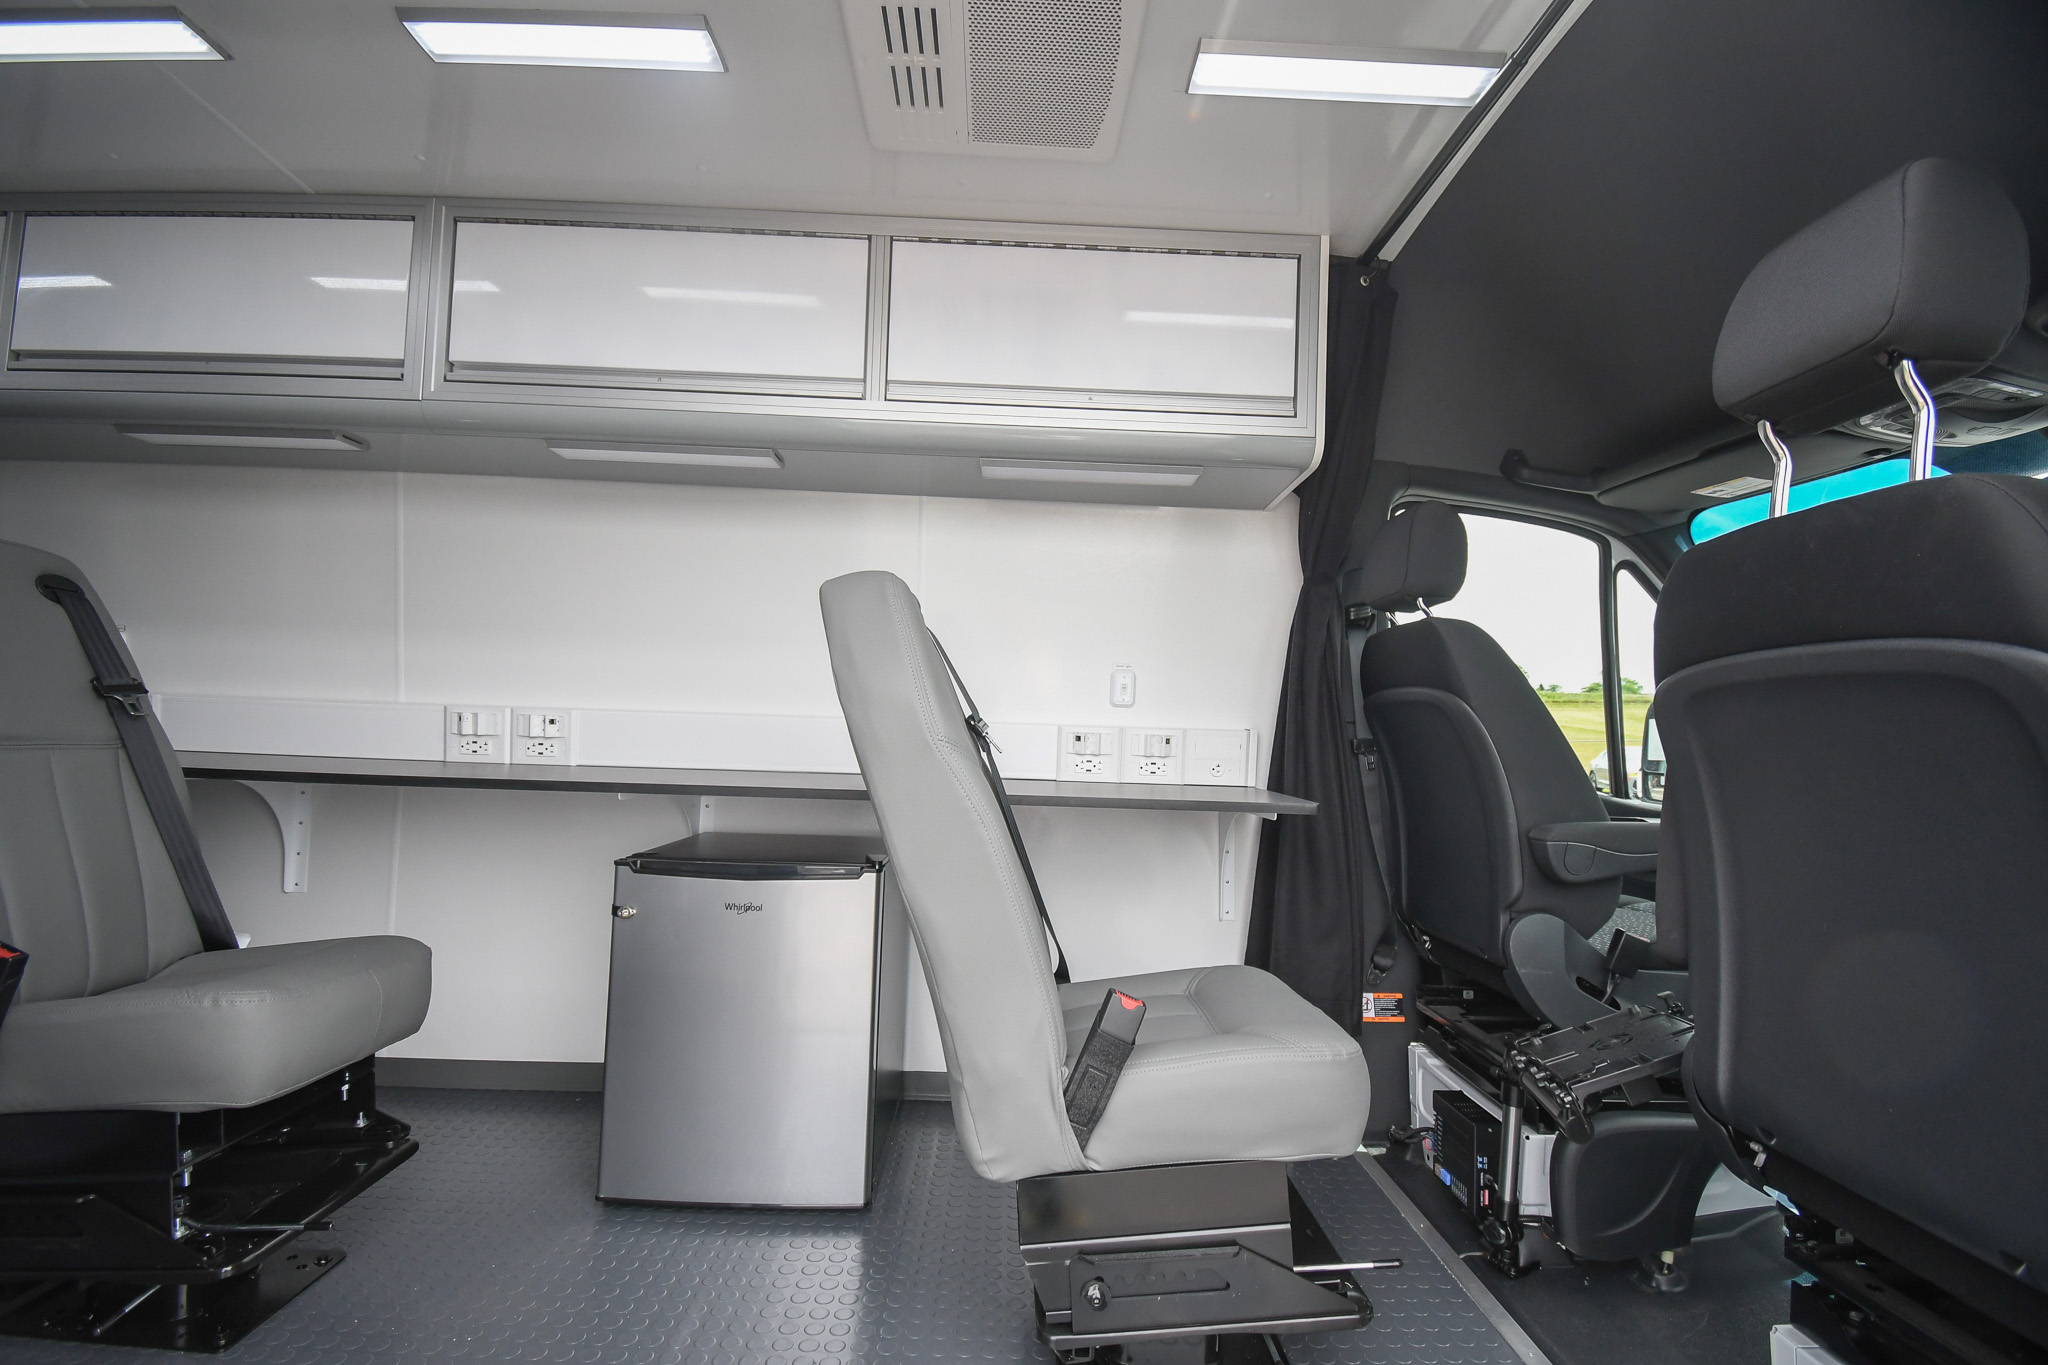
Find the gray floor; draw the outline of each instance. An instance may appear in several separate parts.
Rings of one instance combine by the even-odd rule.
[[[271,1365],[365,1365],[369,1362],[445,1360],[651,1365],[754,1365],[758,1362],[961,1361],[1051,1362],[1033,1337],[1029,1287],[1015,1248],[1013,1191],[976,1178],[959,1153],[944,1105],[906,1104],[894,1131],[878,1195],[867,1213],[826,1214],[608,1207],[594,1201],[598,1101],[591,1095],[386,1089],[383,1108],[415,1125],[421,1154],[341,1212],[330,1239],[348,1248],[349,1258],[222,1359]],[[1515,1353],[1360,1164],[1340,1160],[1297,1167],[1297,1181],[1347,1258],[1402,1257],[1404,1268],[1366,1277],[1379,1314],[1366,1330],[1287,1343],[1295,1365],[1518,1365]],[[0,1361],[18,1365],[192,1358],[0,1338]]]

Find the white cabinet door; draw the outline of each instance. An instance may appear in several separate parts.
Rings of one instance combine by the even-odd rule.
[[[591,226],[465,221],[457,225],[449,352],[452,378],[798,393],[859,394],[864,371],[869,246],[867,238],[626,226]]]
[[[30,215],[26,221],[11,341],[13,365],[81,369],[226,368],[236,370],[397,374],[404,365],[413,225],[410,220],[276,216],[52,215]]]
[[[1289,415],[1294,411],[1298,372],[1298,257],[971,243],[898,239],[892,243],[887,397],[903,399]]]

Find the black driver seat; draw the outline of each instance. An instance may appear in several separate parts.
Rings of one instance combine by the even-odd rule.
[[[1374,632],[1364,643],[1359,668],[1368,723],[1388,762],[1395,808],[1401,900],[1424,955],[1459,975],[1508,992],[1529,1012],[1558,1026],[1583,1022],[1611,1008],[1576,983],[1606,987],[1610,974],[1594,939],[1617,918],[1624,874],[1655,874],[1658,822],[1612,819],[1563,734],[1522,671],[1486,631],[1467,621],[1426,616]],[[1460,514],[1443,503],[1413,502],[1400,508],[1370,544],[1349,597],[1381,612],[1426,610],[1455,596],[1464,582],[1468,546]],[[1632,901],[1630,921],[1642,926],[1648,906]],[[1671,989],[1670,973],[1658,973],[1657,989]]]

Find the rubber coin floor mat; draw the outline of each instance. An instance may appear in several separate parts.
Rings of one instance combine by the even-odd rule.
[[[1052,1362],[1033,1336],[1030,1288],[1016,1247],[1013,1187],[980,1180],[959,1151],[945,1104],[906,1103],[893,1129],[875,1199],[867,1212],[825,1213],[600,1205],[594,1198],[600,1102],[596,1095],[385,1088],[382,1108],[414,1125],[420,1154],[338,1213],[333,1231],[304,1241],[344,1246],[348,1259],[218,1359],[262,1365],[360,1365],[431,1361],[587,1363],[591,1365],[755,1365],[786,1362],[919,1361]],[[1300,1164],[1295,1179],[1347,1259],[1401,1257],[1404,1267],[1365,1276],[1378,1315],[1365,1330],[1286,1342],[1294,1365],[1516,1365],[1516,1356],[1355,1160]],[[0,1337],[0,1362],[11,1365],[192,1361],[203,1357]]]

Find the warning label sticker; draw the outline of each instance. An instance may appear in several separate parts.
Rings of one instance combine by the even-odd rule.
[[[1385,1022],[1406,1022],[1402,1007],[1403,995],[1397,992],[1389,993],[1368,992],[1363,995],[1362,1023]]]

